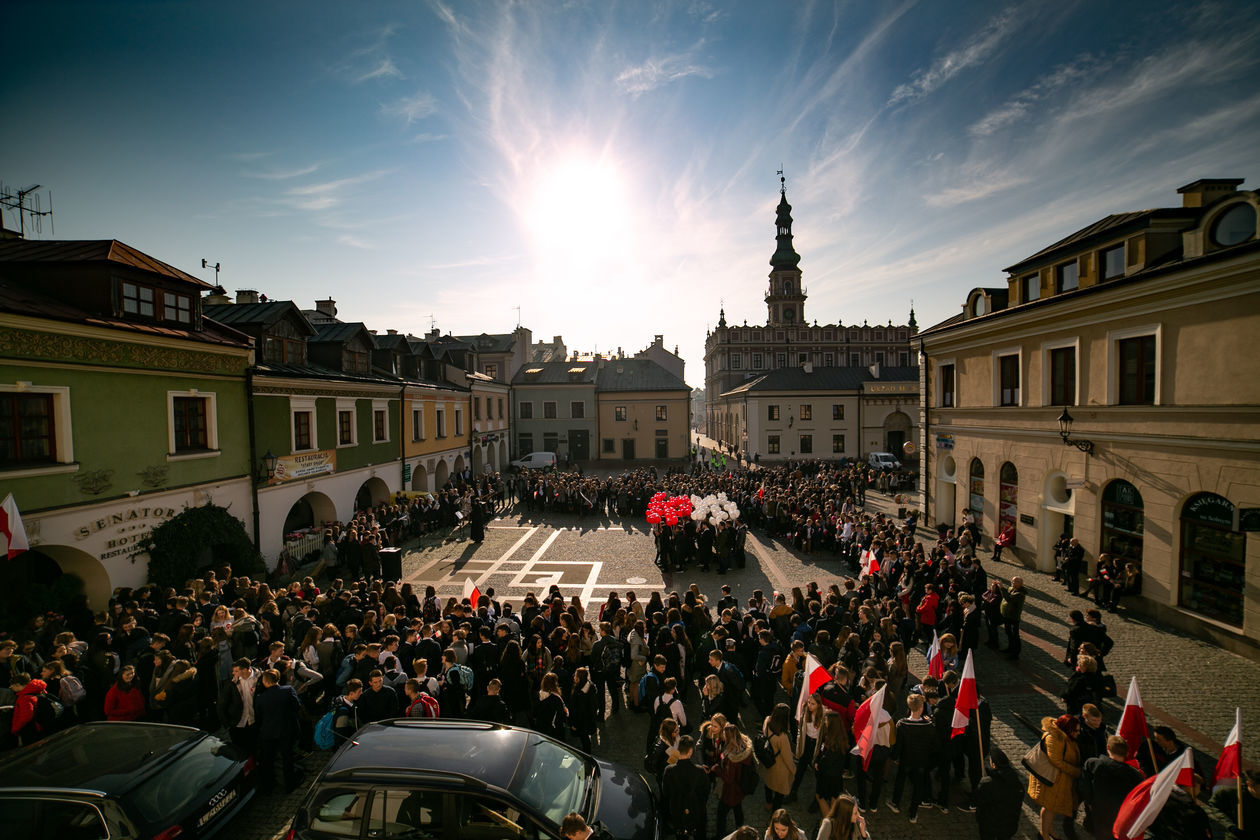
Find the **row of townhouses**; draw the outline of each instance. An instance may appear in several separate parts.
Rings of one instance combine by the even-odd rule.
[[[680,377],[650,358],[677,359],[656,342],[636,358],[532,361],[565,354],[562,340],[534,345],[529,329],[475,336],[378,334],[361,323],[338,320],[335,301],[322,300],[309,310],[247,290],[230,299],[223,290],[118,241],[35,241],[0,239],[0,495],[14,494],[41,574],[73,573],[83,580],[92,605],[102,606],[114,588],[145,583],[148,562],[140,547],[152,528],[191,507],[214,502],[244,522],[267,560],[317,544],[321,527],[402,491],[428,492],[440,489],[455,475],[505,470],[510,460],[541,449],[575,461],[685,457],[690,391]]]

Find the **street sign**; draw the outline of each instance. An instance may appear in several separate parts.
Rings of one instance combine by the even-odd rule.
[[[411,464],[404,462],[402,479],[404,484],[409,483],[411,479]]]

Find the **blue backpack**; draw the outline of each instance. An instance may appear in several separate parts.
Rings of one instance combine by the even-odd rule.
[[[329,711],[320,718],[315,725],[313,733],[313,742],[318,749],[329,750],[335,746],[335,734],[333,730],[333,722],[335,711]]]

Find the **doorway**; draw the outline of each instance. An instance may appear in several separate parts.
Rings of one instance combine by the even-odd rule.
[[[657,438],[655,441],[655,457],[658,459],[668,459],[668,438]]]
[[[570,446],[571,459],[578,461],[584,461],[589,460],[590,455],[589,430],[569,430],[568,435]]]
[[[622,454],[623,460],[635,460],[635,441],[632,439],[623,439],[622,444]]]

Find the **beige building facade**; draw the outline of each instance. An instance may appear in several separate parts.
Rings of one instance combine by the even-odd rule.
[[[926,521],[953,528],[966,508],[975,512],[987,547],[1006,521],[1016,526],[1014,560],[1046,571],[1054,566],[1053,544],[1065,533],[1081,541],[1092,573],[1102,552],[1138,565],[1143,575],[1141,595],[1124,599],[1128,608],[1253,656],[1260,650],[1260,477],[1260,222],[1260,196],[1231,180],[1198,181],[1181,189],[1183,206],[1108,216],[1008,269],[1006,287],[972,289],[960,314],[923,332],[919,338],[923,391],[921,434]]]

